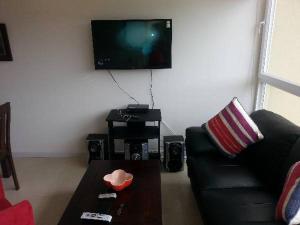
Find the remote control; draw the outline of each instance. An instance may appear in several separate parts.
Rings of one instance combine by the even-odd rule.
[[[97,213],[83,212],[82,217],[81,215],[81,219],[90,220],[97,220],[102,221],[111,222],[112,218],[112,216],[110,215]]]
[[[117,194],[115,193],[106,193],[102,194],[99,194],[98,198],[100,199],[113,198],[117,198]]]

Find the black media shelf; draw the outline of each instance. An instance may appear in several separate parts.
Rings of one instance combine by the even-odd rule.
[[[149,152],[150,159],[160,159],[160,131],[161,113],[161,109],[149,109],[149,111],[145,113],[140,113],[130,114],[134,116],[132,119],[128,120],[121,115],[127,112],[117,109],[112,109],[106,119],[108,123],[109,139],[109,159],[118,159],[122,158],[124,154],[119,153],[115,152],[114,139],[135,140],[140,140],[157,139],[157,148],[156,152]],[[121,122],[126,123],[126,126],[119,126],[113,123],[116,122]],[[145,124],[148,122],[154,122],[154,125],[148,126]]]
[[[146,126],[143,128],[132,128],[119,126],[112,128],[112,131],[114,139],[156,139],[160,133],[159,128],[156,126]]]

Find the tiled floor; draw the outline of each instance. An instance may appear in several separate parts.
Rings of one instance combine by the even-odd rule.
[[[35,213],[36,225],[56,225],[58,222],[66,206],[86,169],[86,162],[77,158],[20,158],[15,160],[16,167],[21,187],[19,191],[14,190],[12,179],[3,179],[7,197],[12,203],[17,203],[23,199],[27,199],[32,203]],[[191,190],[190,184],[185,171],[176,173],[161,173],[162,186],[163,225],[201,225],[202,223],[200,215]]]

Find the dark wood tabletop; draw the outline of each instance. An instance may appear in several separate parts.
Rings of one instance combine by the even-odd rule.
[[[101,224],[108,224],[100,221],[84,221],[79,218],[83,212],[92,212],[108,214],[112,215],[112,225],[162,225],[161,191],[160,166],[160,160],[136,161],[114,160],[96,160],[91,163],[75,192],[66,209],[58,225],[78,225]],[[133,174],[134,176],[132,185],[120,192],[117,192],[117,199],[99,199],[97,198],[100,193],[114,192],[113,190],[109,190],[103,183],[102,178],[105,174],[110,173],[117,169],[122,169]],[[120,215],[118,215],[118,210],[122,204],[124,206]]]

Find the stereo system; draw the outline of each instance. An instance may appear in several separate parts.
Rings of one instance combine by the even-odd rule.
[[[124,147],[125,156],[125,160],[147,160],[149,159],[148,144],[147,140],[125,140]]]
[[[86,139],[88,143],[89,158],[88,163],[89,163],[93,160],[101,160],[108,159],[108,136],[105,134],[89,134]]]
[[[172,136],[164,136],[164,159],[163,163],[166,170],[170,172],[175,172],[179,171],[183,169],[184,159],[184,151],[185,149],[184,140],[183,136],[180,136],[174,135]]]

